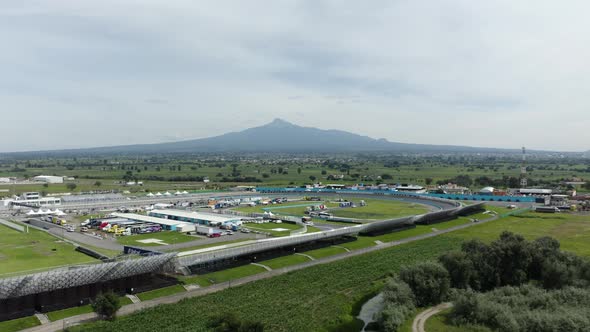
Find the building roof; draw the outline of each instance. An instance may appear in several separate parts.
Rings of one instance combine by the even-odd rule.
[[[533,189],[535,188],[528,189],[522,188],[524,189],[519,189],[519,193],[524,194],[544,194],[549,195],[547,194],[552,194],[553,191],[550,189]]]
[[[130,213],[112,213],[112,215],[119,217],[137,221],[154,223],[162,225],[170,226],[183,225],[191,225],[191,223],[180,221],[161,218],[143,215]]]
[[[485,187],[481,189],[480,192],[493,193],[495,189],[492,187]]]
[[[229,216],[210,213],[196,212],[191,211],[173,210],[168,209],[162,210],[155,209],[149,212],[154,213],[173,216],[179,217],[190,218],[212,222],[220,222],[222,223],[230,221],[234,221],[240,219],[240,217],[234,216]]]

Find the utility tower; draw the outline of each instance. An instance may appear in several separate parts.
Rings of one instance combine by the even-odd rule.
[[[520,176],[520,187],[522,188],[526,188],[527,186],[527,176],[526,157],[526,151],[525,147],[522,147],[522,160]]]

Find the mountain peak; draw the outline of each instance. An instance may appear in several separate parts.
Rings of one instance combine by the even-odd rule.
[[[280,127],[291,127],[295,126],[295,125],[287,121],[280,118],[276,118],[271,122],[269,123],[265,126]]]

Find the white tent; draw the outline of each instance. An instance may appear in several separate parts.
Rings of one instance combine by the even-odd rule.
[[[34,215],[38,213],[36,213],[32,210],[31,210],[25,214],[30,215]]]
[[[154,197],[155,195],[154,194],[150,192],[150,193],[147,194],[148,197]]]
[[[162,193],[159,192],[154,195],[156,196],[162,196]]]
[[[167,192],[164,193],[165,196],[171,196],[172,194],[171,193],[167,191]]]
[[[188,192],[187,191],[183,191],[182,194],[188,194]]]
[[[174,195],[181,195],[183,194],[179,191],[176,191]]]

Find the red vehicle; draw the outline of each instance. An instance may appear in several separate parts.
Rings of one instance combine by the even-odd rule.
[[[221,233],[211,233],[213,234],[209,234],[208,237],[213,238],[220,237],[221,235]]]

